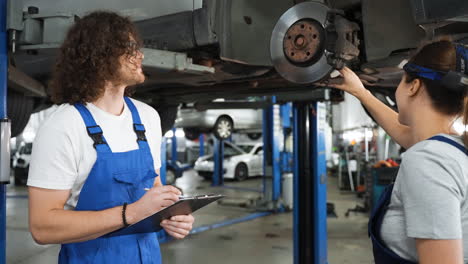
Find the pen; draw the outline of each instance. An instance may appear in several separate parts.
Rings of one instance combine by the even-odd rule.
[[[189,198],[190,197],[183,196],[179,196],[179,198],[180,200]],[[144,188],[145,191],[149,191],[151,189],[149,188]]]

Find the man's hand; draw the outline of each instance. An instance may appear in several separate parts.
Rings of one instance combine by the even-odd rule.
[[[165,220],[161,222],[161,225],[168,234],[177,239],[182,239],[186,237],[192,229],[193,224],[194,220],[194,218],[191,214],[189,215],[180,215],[171,217],[169,220]]]
[[[150,189],[146,192],[144,196],[134,203],[128,205],[126,217],[129,224],[132,224],[141,220],[165,208],[170,206],[179,200],[181,193],[178,189],[172,186],[168,185],[169,186],[160,186],[154,187]]]

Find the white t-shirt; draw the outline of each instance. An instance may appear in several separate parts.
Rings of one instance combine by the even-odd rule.
[[[60,190],[71,190],[71,194],[65,205],[65,209],[75,209],[80,192],[97,158],[97,153],[93,146],[93,142],[87,133],[86,126],[81,116],[75,107],[69,104],[62,104],[48,117],[38,130],[33,146],[28,179],[28,186]],[[85,107],[90,111],[96,122],[101,127],[104,136],[112,152],[124,152],[137,149],[136,135],[133,129],[133,121],[131,112],[125,103],[124,111],[119,117],[106,112],[89,102]],[[141,102],[132,99],[139,113],[141,121],[145,127],[147,140],[153,157],[155,169],[159,169],[161,165],[160,153],[162,136],[159,116],[155,109]]]
[[[415,239],[462,239],[464,250],[464,263],[468,263],[468,157],[462,151],[447,143],[434,140],[425,140],[414,145],[404,153],[401,164],[391,197],[391,201],[382,223],[381,236],[386,245],[398,255],[403,258],[417,263],[419,259],[417,252]],[[461,138],[447,135],[441,135],[455,141],[463,145]]]

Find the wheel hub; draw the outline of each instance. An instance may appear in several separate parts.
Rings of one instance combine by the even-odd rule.
[[[290,62],[297,65],[301,65],[313,63],[315,61],[317,53],[321,50],[322,39],[319,26],[312,20],[302,20],[293,24],[287,31],[284,38],[283,43],[283,50],[286,57]]]
[[[170,170],[166,170],[166,183],[171,184],[173,184],[174,183],[176,178],[174,173]]]
[[[285,12],[278,21],[272,33],[270,44],[270,54],[273,65],[277,73],[287,80],[296,83],[304,84],[317,82],[326,77],[333,71],[332,65],[328,64],[326,48],[327,46],[327,34],[325,29],[328,22],[328,14],[330,10],[327,6],[321,3],[313,1],[308,1],[296,5]]]
[[[232,130],[231,126],[229,122],[225,120],[223,120],[219,123],[217,131],[219,135],[223,138],[228,138],[231,134],[231,130]]]

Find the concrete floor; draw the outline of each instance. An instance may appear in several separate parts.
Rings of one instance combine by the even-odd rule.
[[[191,235],[184,240],[167,242],[161,245],[164,263],[202,264],[217,263],[229,264],[233,263],[280,264],[293,263],[292,220],[292,213],[284,213],[262,217],[250,221],[211,230]],[[328,218],[328,258],[330,264],[335,263],[343,264],[348,263],[373,263],[371,245],[367,235],[367,215],[351,213],[349,218],[344,217],[346,210],[353,207],[361,201],[354,195],[349,193],[343,194],[338,191],[336,180],[333,176],[329,179],[328,192],[328,201],[334,203],[339,218]],[[9,185],[7,195],[7,263],[30,264],[56,263],[59,249],[59,245],[53,245],[41,246],[34,243],[28,231],[27,192],[25,187],[17,187]],[[228,196],[232,204],[238,203],[259,197],[259,193],[242,191],[225,188],[213,188],[193,171],[187,171],[182,178],[178,179],[176,185],[184,190],[185,195],[212,193],[222,193]],[[254,212],[250,209],[217,204],[213,204],[195,213],[195,227],[205,226],[250,215]],[[262,181],[260,177],[242,182],[227,182],[226,185],[245,188],[261,189]]]

